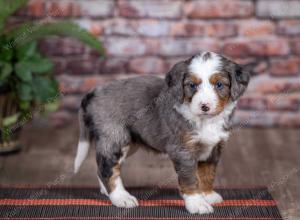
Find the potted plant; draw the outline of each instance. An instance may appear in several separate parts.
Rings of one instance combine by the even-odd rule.
[[[5,23],[10,16],[27,3],[27,0],[0,0],[0,95],[0,153],[9,152],[16,150],[20,147],[18,140],[20,130],[25,123],[32,118],[34,112],[41,112],[54,110],[59,96],[58,84],[52,74],[53,62],[39,53],[37,45],[37,40],[44,37],[52,35],[59,35],[70,36],[80,40],[95,49],[103,55],[104,51],[100,42],[88,32],[72,22],[28,22],[11,27],[7,27]]]

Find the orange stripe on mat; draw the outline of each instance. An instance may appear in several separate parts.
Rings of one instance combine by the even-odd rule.
[[[25,205],[29,206],[34,205],[53,205],[51,206],[59,205],[57,206],[64,205],[75,205],[98,206],[107,206],[111,205],[111,202],[107,200],[84,199],[83,199],[0,199],[0,205]],[[226,200],[221,203],[216,204],[213,206],[276,206],[276,201],[272,200]],[[139,205],[142,206],[184,206],[183,200],[139,200]]]

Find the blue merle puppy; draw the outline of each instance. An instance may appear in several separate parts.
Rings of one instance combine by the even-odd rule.
[[[221,202],[223,198],[213,190],[213,183],[215,176],[216,166],[219,161],[221,150],[230,135],[230,122],[238,99],[244,92],[248,84],[250,77],[249,73],[236,63],[218,54],[211,52],[204,52],[180,62],[173,66],[164,79],[153,76],[142,76],[113,82],[93,89],[83,98],[79,113],[80,135],[77,153],[75,160],[75,171],[76,173],[86,156],[91,142],[95,143],[96,151],[96,159],[98,167],[98,176],[101,192],[108,196],[114,206],[129,208],[138,206],[138,200],[125,189],[120,174],[120,166],[132,150],[138,146],[167,154],[173,163],[178,176],[179,188],[187,210],[191,213],[204,214],[214,212],[211,204]]]

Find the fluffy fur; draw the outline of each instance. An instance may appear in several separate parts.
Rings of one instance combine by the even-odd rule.
[[[134,207],[138,205],[137,200],[125,190],[120,175],[120,167],[126,156],[137,144],[152,150],[168,154],[173,163],[178,176],[179,187],[187,209],[191,213],[208,213],[213,212],[212,203],[222,201],[222,197],[213,191],[212,185],[215,176],[215,172],[222,148],[229,136],[230,121],[236,105],[236,101],[244,92],[248,84],[250,76],[241,66],[220,55],[210,52],[204,52],[176,64],[167,74],[165,79],[150,76],[146,76],[117,81],[96,88],[87,94],[82,101],[79,117],[80,123],[80,139],[77,156],[75,162],[75,171],[78,171],[79,167],[87,153],[89,142],[95,142],[99,181],[102,192],[108,195],[114,205],[121,207]]]

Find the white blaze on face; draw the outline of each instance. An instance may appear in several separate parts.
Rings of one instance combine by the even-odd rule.
[[[190,73],[194,75],[198,78],[201,79],[201,83],[198,88],[192,99],[190,106],[191,112],[196,115],[200,115],[205,113],[201,110],[201,106],[204,104],[209,106],[209,111],[205,112],[207,114],[214,114],[216,111],[218,101],[218,97],[214,89],[214,85],[210,84],[210,79],[213,74],[217,73],[219,68],[221,64],[221,59],[217,54],[210,52],[211,57],[205,60],[203,58],[204,53],[200,55],[195,57],[191,62],[189,69]]]

